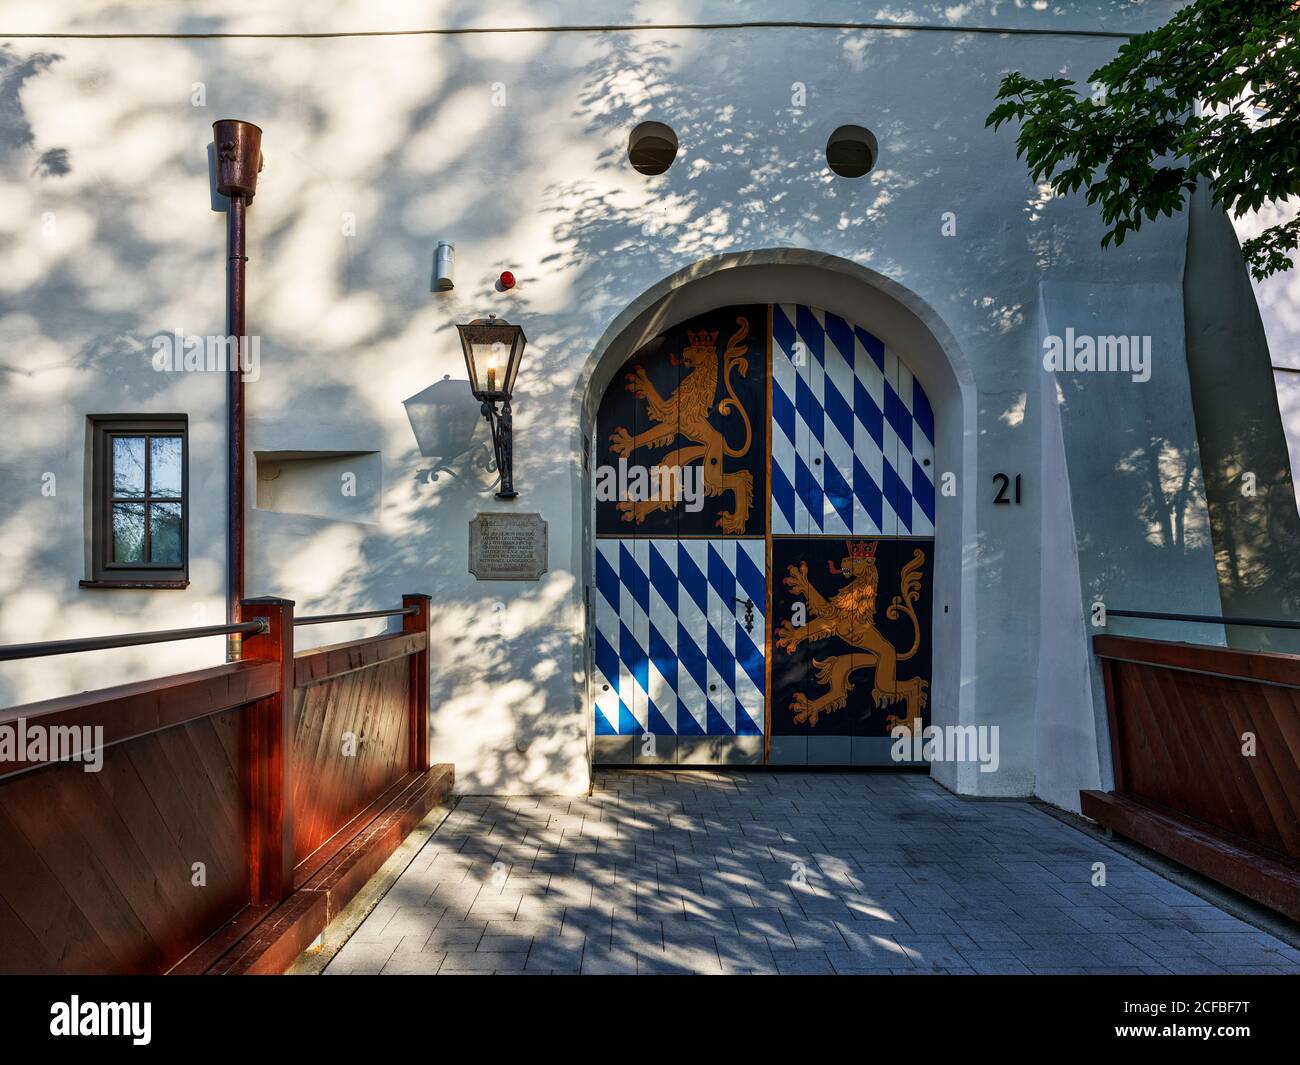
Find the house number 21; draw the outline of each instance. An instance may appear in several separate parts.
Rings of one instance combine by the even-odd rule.
[[[1013,502],[1018,505],[1022,503],[1022,494],[1021,489],[1022,475],[1018,474],[1014,476],[1014,499],[1008,497],[1008,491],[1012,486],[1012,479],[1006,473],[998,473],[993,476],[993,482],[1000,486],[993,502],[997,505],[1009,505]]]

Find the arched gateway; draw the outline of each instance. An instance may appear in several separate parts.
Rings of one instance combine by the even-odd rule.
[[[803,303],[761,303],[718,307],[669,327],[638,348],[609,381],[599,405],[591,444],[594,527],[591,626],[594,760],[599,763],[892,764],[890,728],[928,724],[936,505],[936,422],[930,400],[904,358],[861,323]]]

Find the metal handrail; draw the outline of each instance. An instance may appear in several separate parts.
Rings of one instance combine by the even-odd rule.
[[[264,634],[270,631],[269,618],[257,618],[249,622],[138,633],[0,646],[0,662],[201,638],[213,636],[239,634]],[[408,606],[391,609],[301,617],[294,619],[294,625],[312,625],[395,616],[409,616],[418,613],[418,607]]]
[[[12,645],[0,647],[0,662],[116,648],[186,640],[214,636],[236,634],[264,634],[269,632],[270,624],[268,618],[260,618],[249,622],[137,633]]]
[[[1238,626],[1265,627],[1287,629],[1300,629],[1300,621],[1275,619],[1237,618],[1208,615],[1118,610],[1106,608],[1106,616],[1124,617],[1143,619],[1183,621],[1222,624]]]
[[[294,618],[294,626],[323,624],[336,622],[353,621],[392,616],[404,616],[415,615],[419,608],[412,606],[381,610],[299,617]]]

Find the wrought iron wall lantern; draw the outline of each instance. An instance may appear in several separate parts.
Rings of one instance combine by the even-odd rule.
[[[485,319],[478,319],[466,325],[457,325],[472,393],[481,403],[481,413],[488,421],[491,430],[496,463],[502,481],[496,498],[511,499],[518,495],[513,486],[512,457],[512,416],[511,399],[526,339],[521,327],[490,315]]]

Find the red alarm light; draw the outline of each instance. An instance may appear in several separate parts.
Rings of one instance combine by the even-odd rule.
[[[499,277],[499,282],[503,290],[512,289],[516,283],[516,277],[511,271],[503,271]]]

